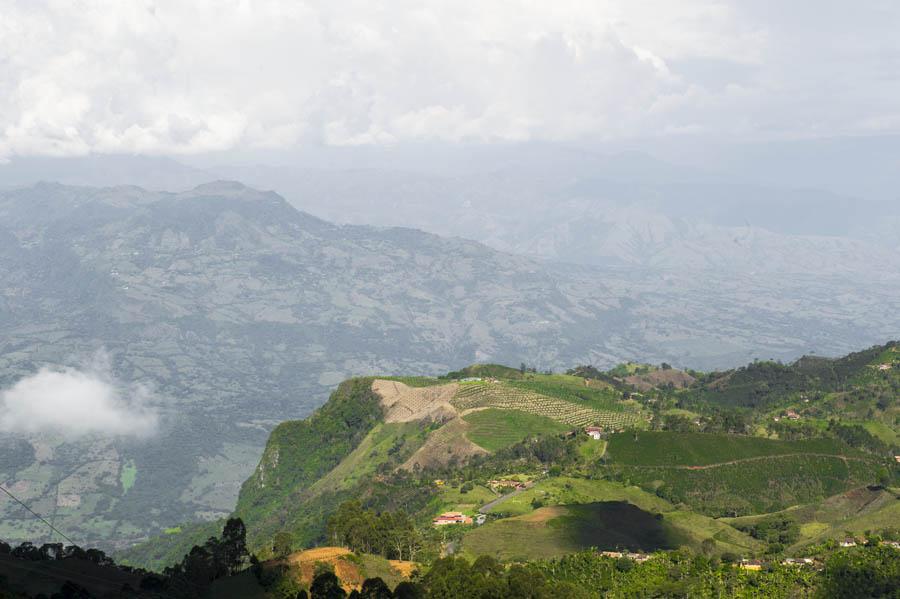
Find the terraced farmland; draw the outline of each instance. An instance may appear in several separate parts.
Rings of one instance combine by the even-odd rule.
[[[474,382],[462,384],[450,404],[460,410],[480,408],[512,409],[545,417],[574,426],[598,425],[610,428],[621,428],[640,425],[643,421],[639,414],[633,411],[623,411],[601,410],[562,399],[545,395],[532,390],[510,385],[500,382]]]

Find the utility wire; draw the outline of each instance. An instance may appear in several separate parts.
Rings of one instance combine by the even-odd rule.
[[[61,537],[66,540],[72,545],[78,545],[73,540],[59,530],[43,517],[34,511],[27,505],[8,490],[4,486],[0,485],[0,489],[17,503],[38,519],[48,526],[53,531],[57,533]]]

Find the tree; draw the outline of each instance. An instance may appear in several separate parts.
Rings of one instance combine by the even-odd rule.
[[[310,589],[310,595],[311,599],[344,599],[347,595],[341,586],[338,577],[332,572],[322,572],[313,579]]]
[[[379,577],[366,579],[363,583],[358,596],[362,599],[393,599],[394,595],[384,581]]]
[[[229,574],[234,574],[240,571],[249,557],[249,553],[246,541],[246,528],[243,522],[240,518],[230,518],[226,523],[222,534],[220,546],[221,553],[224,560],[224,564]]]
[[[279,559],[284,559],[291,553],[293,545],[293,537],[288,531],[280,531],[274,535],[272,543],[272,548],[274,556]]]
[[[402,581],[395,587],[394,594],[395,599],[425,599],[425,592],[421,586],[411,581]]]

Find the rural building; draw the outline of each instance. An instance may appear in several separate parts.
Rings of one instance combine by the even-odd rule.
[[[787,410],[786,414],[785,414],[787,418],[792,420],[796,420],[800,419],[800,416],[796,411],[792,410]]]
[[[617,559],[622,557],[625,555],[621,552],[613,551],[603,551],[602,550],[601,555],[605,557],[613,558]]]
[[[472,524],[473,519],[459,512],[445,512],[434,518],[433,523],[434,526],[441,526],[455,524]]]
[[[900,542],[896,541],[883,541],[879,544],[882,546],[892,547],[892,548],[900,550]]]
[[[881,371],[886,371],[891,369],[892,368],[891,364],[882,364],[878,366],[878,369]]]
[[[512,488],[516,490],[523,490],[527,488],[527,484],[520,481],[514,480],[501,479],[503,480],[491,480],[487,483],[492,489],[503,488]]]
[[[637,553],[629,553],[625,556],[638,563],[642,563],[648,561],[651,556],[647,554]]]
[[[475,520],[476,525],[481,525],[485,523],[487,516],[484,514],[477,514]]]
[[[601,439],[602,435],[603,435],[604,431],[602,427],[594,426],[589,426],[584,429],[587,434],[593,439],[597,440]]]
[[[782,561],[782,565],[799,566],[811,566],[814,564],[814,560],[810,558],[787,558]]]
[[[841,548],[855,547],[857,544],[856,539],[852,538],[846,538],[842,540],[841,540],[839,544]]]
[[[742,569],[752,571],[761,571],[763,564],[760,560],[753,560],[745,559],[740,562],[739,567]]]

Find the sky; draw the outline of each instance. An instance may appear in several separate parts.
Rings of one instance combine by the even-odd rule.
[[[894,1],[660,0],[486,0],[468,3],[438,0],[258,0],[130,0],[0,0],[0,160],[18,156],[74,156],[100,152],[182,156],[239,149],[278,150],[310,146],[387,146],[415,142],[466,143],[701,138],[750,142],[900,133],[900,4]]]

